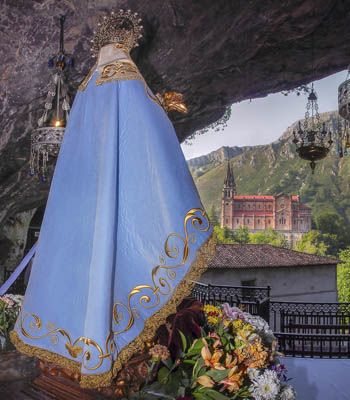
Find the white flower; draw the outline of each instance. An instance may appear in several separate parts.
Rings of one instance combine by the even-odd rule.
[[[282,390],[279,396],[279,400],[294,400],[296,397],[296,393],[293,387],[289,385],[286,385],[282,387]]]
[[[262,318],[258,316],[254,316],[248,313],[244,313],[244,320],[249,323],[254,327],[256,331],[263,335],[268,342],[271,343],[275,338],[275,337],[267,322]]]
[[[224,312],[225,317],[231,320],[241,319],[244,320],[244,314],[245,314],[242,310],[237,307],[231,307],[228,303],[224,303],[222,306],[223,314]]]
[[[247,371],[248,376],[250,380],[254,380],[258,377],[260,373],[259,369],[255,368],[248,368]]]
[[[275,371],[265,370],[263,374],[259,375],[258,377],[253,380],[253,384],[251,388],[252,395],[255,400],[275,400],[279,394],[280,388],[280,383],[277,375]]]

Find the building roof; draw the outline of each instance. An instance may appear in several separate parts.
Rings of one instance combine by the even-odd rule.
[[[274,200],[275,197],[274,196],[264,195],[235,195],[234,198],[236,200],[255,200],[270,201]]]
[[[218,244],[216,250],[215,256],[209,264],[209,268],[257,268],[280,267],[301,267],[306,266],[335,265],[341,262],[334,258],[299,252],[266,244]]]
[[[250,200],[267,201],[271,201],[280,196],[266,195],[234,195],[234,199],[237,200]],[[291,197],[293,202],[298,202],[301,200],[300,199],[299,195],[292,195]]]

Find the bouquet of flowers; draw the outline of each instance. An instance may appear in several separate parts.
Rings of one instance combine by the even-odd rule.
[[[0,296],[0,336],[4,337],[3,341],[8,339],[9,333],[13,328],[19,313],[23,300],[23,296],[18,295],[14,295],[8,294],[9,295]]]
[[[134,398],[144,399],[201,400],[251,399],[258,400],[295,400],[295,390],[287,383],[286,368],[278,361],[277,342],[267,323],[261,318],[242,311],[238,308],[225,304],[219,307],[208,305],[204,306],[204,312],[206,321],[199,338],[190,340],[181,332],[182,349],[176,357],[172,357],[167,346],[157,344],[149,350],[150,357],[149,372],[151,377],[157,371],[157,377],[155,382],[146,385]]]

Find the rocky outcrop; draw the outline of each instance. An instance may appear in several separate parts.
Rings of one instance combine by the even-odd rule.
[[[197,157],[192,159],[187,162],[190,167],[195,167],[197,168],[209,164],[221,163],[226,160],[228,160],[242,153],[243,149],[242,147],[234,146],[235,147],[224,146],[206,155]]]
[[[1,34],[0,51],[0,224],[10,216],[45,203],[49,186],[27,178],[30,138],[30,132],[36,124],[49,76],[45,60],[57,50],[58,34],[58,15],[67,14],[66,35],[66,49],[75,56],[76,68],[70,77],[72,94],[93,63],[89,55],[89,42],[94,27],[104,12],[123,7],[138,11],[144,19],[145,37],[133,56],[150,86],[155,92],[171,89],[183,92],[189,108],[189,114],[185,116],[172,116],[180,142],[196,130],[204,127],[221,117],[228,105],[244,99],[264,96],[269,93],[292,88],[316,78],[320,78],[343,69],[350,63],[349,1],[325,0],[316,2],[312,0],[283,0],[278,2],[255,0],[244,1],[210,0],[195,1],[191,0],[65,0],[14,0],[1,3],[0,16]],[[316,70],[312,70],[311,49],[314,41]]]

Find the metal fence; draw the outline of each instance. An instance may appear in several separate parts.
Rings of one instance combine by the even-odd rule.
[[[283,353],[287,355],[335,358],[350,358],[350,303],[313,303],[291,302],[276,302],[270,301],[270,325],[279,341]]]
[[[205,304],[214,304],[214,305],[226,303],[241,308],[241,309],[254,315],[261,315],[267,322],[269,319],[270,287],[242,286],[236,286],[236,287],[221,285],[215,285],[196,283],[196,284],[192,292],[193,297]]]
[[[269,323],[279,342],[280,351],[286,355],[304,357],[345,358],[350,358],[350,303],[315,303],[270,301],[270,287],[237,287],[197,284],[193,291],[193,296],[205,304],[221,304],[226,302],[233,306],[237,306],[254,315],[259,315]]]

